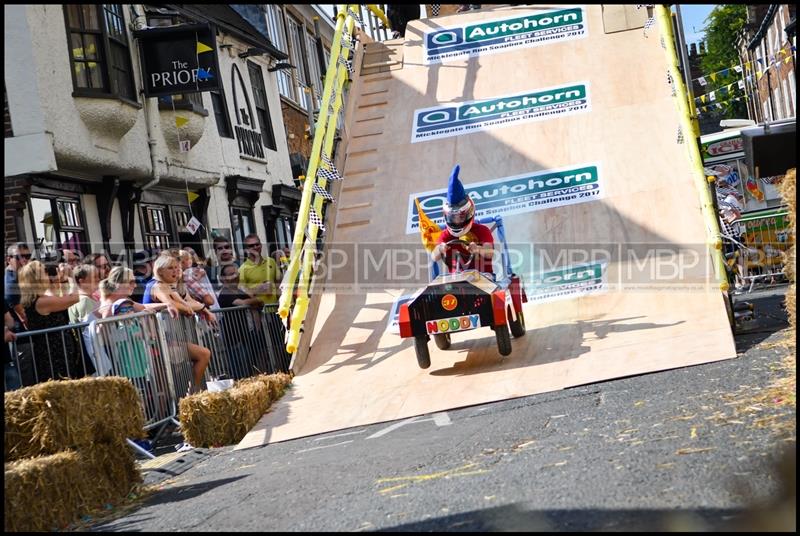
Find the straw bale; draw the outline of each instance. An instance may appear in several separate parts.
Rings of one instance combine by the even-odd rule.
[[[119,441],[111,443],[104,443],[77,450],[72,450],[12,462],[5,464],[5,488],[4,525],[5,531],[44,531],[60,529],[95,510],[125,498],[143,480],[130,449],[124,442]]]
[[[785,273],[792,284],[787,290],[786,298],[787,312],[791,327],[796,329],[796,225],[797,221],[796,216],[796,167],[788,170],[779,186],[779,190],[784,201],[788,205],[789,219],[789,224],[792,230],[792,236],[794,243],[787,254],[787,260],[785,266]]]
[[[198,393],[184,398],[180,401],[179,415],[182,431],[187,442],[195,446],[214,447],[238,443],[259,420],[274,401],[281,397],[291,379],[291,375],[280,373],[271,375],[261,375],[239,381],[235,386],[227,390],[213,393],[207,392]]]
[[[105,443],[123,440],[127,437],[134,438],[144,437],[144,417],[142,404],[137,390],[127,378],[107,377],[75,380],[55,380],[5,393],[5,421],[4,460],[10,461],[58,452],[90,445],[100,442]]]

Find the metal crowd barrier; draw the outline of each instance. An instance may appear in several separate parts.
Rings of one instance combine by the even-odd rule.
[[[22,387],[29,386],[52,379],[70,378],[77,379],[92,375],[94,366],[83,341],[82,331],[89,323],[85,322],[51,328],[17,333],[15,341],[9,343],[12,360],[17,369]]]
[[[750,215],[744,215],[733,223],[732,227],[737,233],[722,235],[726,242],[726,260],[735,273],[739,288],[748,287],[746,292],[751,292],[756,284],[777,284],[785,281],[785,272],[786,254],[796,239],[787,223],[788,212],[784,210],[775,210],[767,213],[762,212]]]
[[[291,356],[285,352],[285,329],[277,313],[277,304],[270,304],[261,309],[242,306],[213,310],[217,322],[209,323],[202,319],[182,315],[173,319],[166,311],[133,313],[42,330],[18,333],[15,341],[9,344],[11,353],[24,387],[51,379],[114,375],[128,378],[139,391],[144,410],[146,431],[157,428],[155,443],[170,423],[179,426],[177,415],[180,400],[190,392],[193,382],[193,367],[186,345],[191,342],[211,349],[211,359],[202,381],[224,377],[240,379],[263,373],[288,372]],[[128,439],[128,444],[141,453],[152,458],[151,454]],[[68,337],[73,339],[72,343],[64,344]]]

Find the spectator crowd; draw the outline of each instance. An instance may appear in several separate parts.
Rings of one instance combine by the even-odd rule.
[[[27,244],[19,243],[7,247],[4,287],[5,313],[5,391],[12,390],[34,382],[108,374],[109,368],[92,349],[92,339],[87,330],[55,330],[32,336],[18,336],[24,332],[51,329],[133,312],[166,310],[173,319],[181,315],[203,318],[209,323],[216,323],[214,310],[242,305],[257,307],[276,302],[288,251],[278,248],[273,255],[264,256],[264,246],[256,233],[244,237],[245,259],[238,259],[230,241],[223,237],[213,239],[213,262],[207,262],[202,253],[187,246],[159,251],[141,250],[133,254],[132,269],[124,265],[115,265],[106,253],[92,253],[84,256],[78,251],[63,248],[57,257],[35,258]],[[192,363],[193,387],[197,391],[212,356],[211,350],[193,342],[187,342],[187,353]],[[13,340],[18,342],[15,356],[11,356]]]

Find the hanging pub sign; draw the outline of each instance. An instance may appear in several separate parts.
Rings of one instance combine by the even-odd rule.
[[[166,28],[158,28],[133,31],[134,36],[139,40],[139,51],[144,73],[144,92],[146,97],[157,97],[169,95],[220,90],[218,63],[215,32],[209,24],[193,24]]]

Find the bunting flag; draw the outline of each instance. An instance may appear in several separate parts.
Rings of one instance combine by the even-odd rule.
[[[748,176],[748,177],[745,183],[746,189],[751,196],[755,199],[759,201],[764,201],[764,195],[759,187],[757,182],[752,176]]]
[[[202,68],[198,68],[197,77],[200,80],[209,80],[213,78],[213,74],[209,71],[205,70]]]
[[[705,104],[707,96],[708,95],[704,95],[706,94],[700,96],[700,99],[703,104]]]
[[[342,56],[340,56],[338,62],[340,64],[346,67],[349,73],[352,74],[354,73],[354,69],[352,64],[352,60],[346,59]]]
[[[653,17],[649,17],[646,21],[644,25],[644,32],[645,38],[647,35],[647,31],[655,25],[655,18]]]
[[[198,41],[196,44],[196,53],[199,54],[207,52],[213,52],[213,48],[210,47]]]
[[[788,64],[788,63],[792,58],[791,56],[787,56],[784,60],[784,63]]]
[[[742,71],[742,67],[739,65],[737,65],[733,67],[734,69],[737,73],[741,73]]]
[[[697,79],[697,80],[700,85],[704,87],[705,86],[707,85],[707,81],[706,81],[705,77],[702,76]]]
[[[361,18],[358,13],[356,13],[353,9],[349,9],[348,11],[352,17],[358,24],[361,28],[364,28],[364,24]]]
[[[327,190],[323,188],[317,183],[312,183],[312,190],[326,200],[335,203],[335,200],[331,194]]]
[[[415,203],[417,208],[419,219],[419,228],[422,242],[427,251],[431,252],[437,244],[440,233],[442,232],[440,227],[425,214],[417,198],[415,198]]]
[[[187,194],[188,200],[190,204],[194,202],[195,200],[199,198],[199,194],[194,192],[187,192]]]
[[[717,92],[713,91],[708,94],[710,103],[711,102],[714,102],[716,99],[716,93]]]
[[[777,176],[761,177],[760,179],[764,184],[775,185],[773,184],[779,183],[782,181],[785,175],[775,175]]]
[[[329,170],[323,168],[319,168],[317,172],[317,177],[329,181],[342,180],[342,178],[339,174],[335,169]]]
[[[309,221],[314,225],[320,229],[320,230],[325,231],[325,227],[324,227],[322,218],[316,212],[313,207],[310,207],[309,216]]]
[[[179,116],[175,116],[175,123],[177,128],[181,128],[181,127],[189,122],[189,120],[190,119]]]
[[[739,89],[744,89],[745,86],[744,81],[745,80],[739,80],[737,83],[738,90]]]
[[[726,68],[721,71],[721,76],[723,77],[727,77],[729,73],[729,69]]]
[[[763,76],[764,73],[760,70],[756,72],[757,78],[756,76],[757,81],[761,81],[760,80]]]

